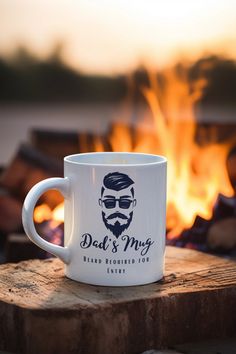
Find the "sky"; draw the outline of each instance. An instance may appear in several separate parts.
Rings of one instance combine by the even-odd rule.
[[[200,55],[214,53],[236,58],[236,0],[200,0],[196,1],[184,0],[52,0],[0,0],[0,55],[8,55],[15,51],[20,45],[27,47],[32,53],[43,59],[49,55],[57,43],[63,43],[62,57],[65,62],[74,68],[90,73],[107,74],[115,74],[131,70],[138,65],[143,64],[157,68],[167,65],[180,58],[193,59]]]

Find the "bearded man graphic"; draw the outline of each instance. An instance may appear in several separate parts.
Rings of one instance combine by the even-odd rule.
[[[106,228],[110,230],[117,239],[129,226],[133,218],[133,210],[137,203],[136,199],[134,197],[134,189],[133,187],[134,181],[126,174],[118,172],[114,172],[106,175],[103,180],[103,185],[101,189],[101,197],[99,200],[99,204],[102,210],[102,218]]]

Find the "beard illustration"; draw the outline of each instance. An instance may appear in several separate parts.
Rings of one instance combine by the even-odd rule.
[[[118,212],[115,213],[110,215],[106,218],[105,214],[106,213],[102,212],[102,216],[104,224],[105,224],[106,228],[110,230],[117,239],[122,233],[122,232],[128,228],[132,220],[133,216],[133,212],[130,213],[128,217],[125,215]],[[117,219],[115,222],[116,223],[109,223],[109,221],[114,221],[112,220]],[[122,219],[123,223],[119,221],[121,221]]]

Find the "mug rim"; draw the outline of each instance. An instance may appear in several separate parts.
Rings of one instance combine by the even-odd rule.
[[[145,153],[133,152],[87,152],[89,153],[84,153],[72,154],[64,157],[64,162],[76,165],[93,166],[115,166],[119,167],[124,166],[132,166],[134,167],[143,166],[158,165],[167,163],[167,158],[161,155]],[[144,160],[142,162],[126,163],[105,162],[99,163],[95,161],[97,160],[83,161],[87,156],[90,160],[93,156],[97,158],[104,156],[116,156],[121,158],[125,156],[130,158],[134,157],[139,158]],[[81,156],[82,161],[77,161]],[[147,159],[145,162],[145,158]]]

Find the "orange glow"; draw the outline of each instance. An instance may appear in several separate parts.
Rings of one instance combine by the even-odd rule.
[[[37,223],[41,223],[45,221],[49,221],[49,220],[55,223],[59,224],[63,222],[64,222],[64,203],[61,203],[52,210],[51,209],[47,204],[42,204],[36,207],[34,211],[34,221]]]
[[[136,134],[131,133],[128,127],[120,124],[115,125],[109,138],[113,151],[130,151],[152,153],[163,155],[167,157],[168,161],[167,204],[167,226],[169,238],[179,235],[183,229],[191,227],[197,215],[207,219],[211,217],[214,203],[219,193],[229,196],[233,193],[226,170],[226,159],[230,144],[222,145],[217,144],[203,147],[196,144],[194,139],[196,127],[194,113],[194,104],[200,97],[206,83],[203,79],[196,81],[190,88],[186,73],[179,75],[174,71],[165,71],[165,86],[160,92],[155,76],[151,74],[149,79],[151,87],[143,87],[142,91],[150,108],[152,115],[152,130],[148,133],[142,129],[136,128]]]
[[[197,215],[207,219],[211,218],[213,206],[219,193],[230,196],[234,193],[229,181],[226,166],[226,158],[231,144],[213,144],[205,146],[199,146],[195,141],[196,126],[194,112],[194,104],[198,101],[207,82],[201,79],[191,84],[191,91],[186,71],[178,73],[174,70],[166,70],[163,77],[165,83],[160,91],[155,74],[149,74],[150,87],[141,87],[151,113],[151,130],[148,126],[147,115],[143,114],[143,120],[134,127],[120,122],[115,122],[108,137],[112,151],[142,152],[158,154],[166,156],[168,160],[167,203],[167,229],[169,238],[178,236],[186,228],[191,227]],[[42,205],[36,208],[34,216],[37,223],[49,219],[59,223],[64,221],[63,203],[57,206],[52,212],[47,205]],[[96,137],[94,141],[97,151],[106,151],[102,139]]]
[[[50,208],[47,204],[42,204],[38,206],[37,206],[34,211],[34,221],[37,223],[41,223],[45,221],[50,220],[52,215],[52,212]]]
[[[94,144],[96,153],[97,152],[101,152],[105,151],[101,138],[98,136],[97,135],[94,139]]]
[[[116,123],[113,128],[112,134],[109,137],[109,141],[112,147],[113,152],[114,151],[118,151],[123,152],[132,151],[132,147],[131,134],[130,130],[128,126],[120,123]]]
[[[64,222],[64,203],[62,203],[57,206],[57,207],[53,209],[52,214],[52,219],[59,222]]]

